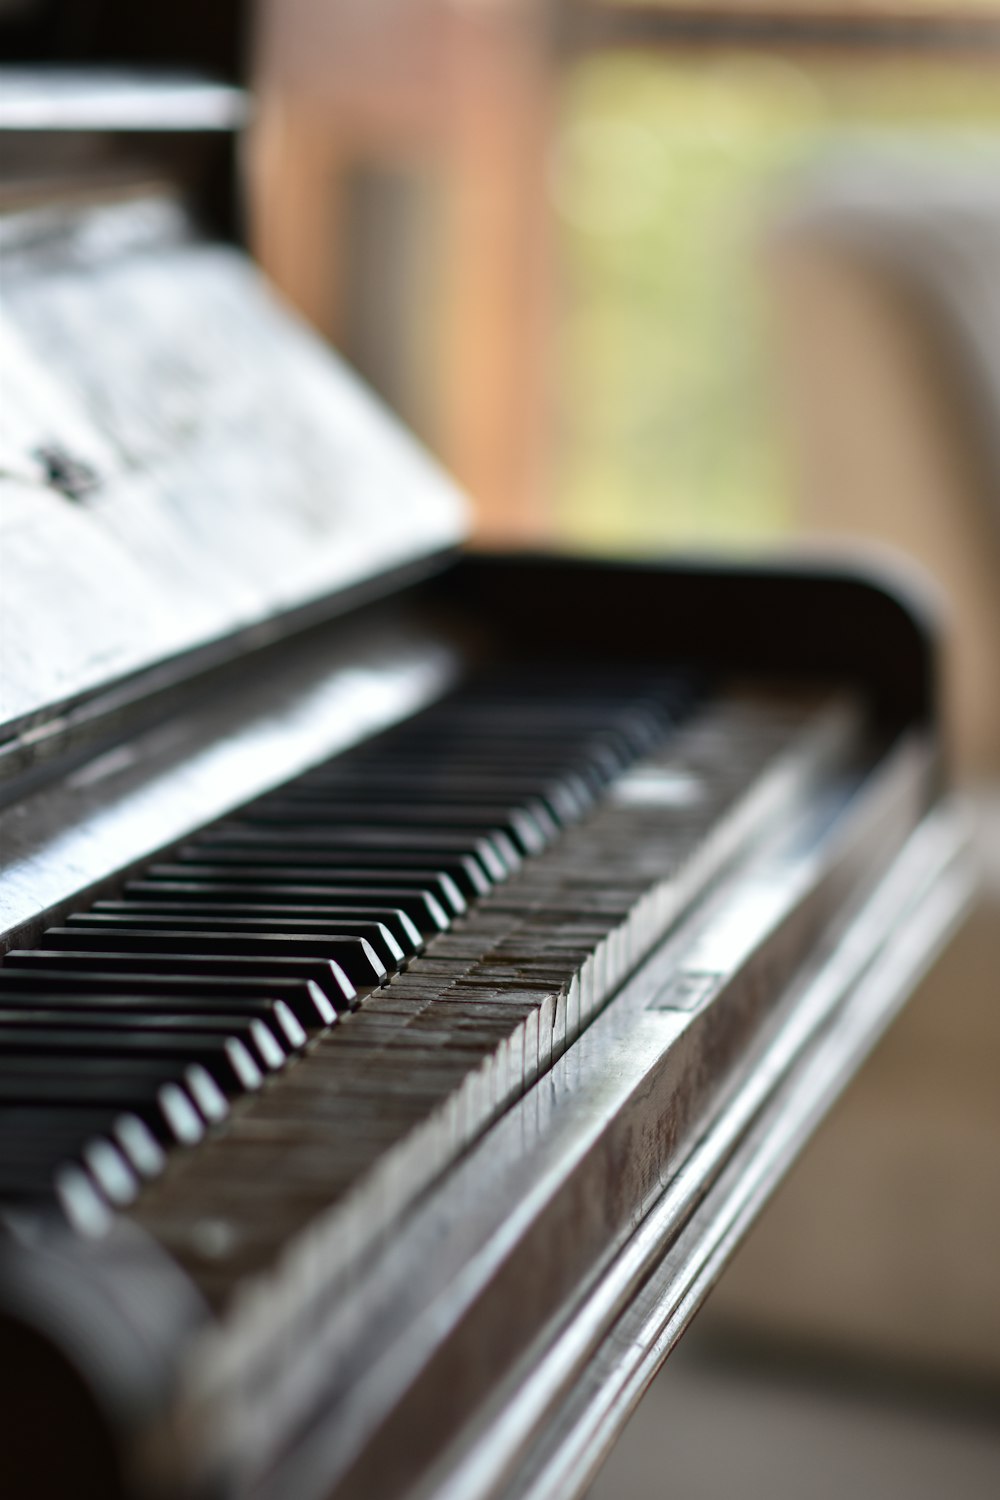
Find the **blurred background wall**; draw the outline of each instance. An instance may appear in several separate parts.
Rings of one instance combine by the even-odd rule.
[[[710,1303],[706,1319],[727,1335],[1000,1393],[1000,488],[1000,10],[987,0],[783,0],[675,5],[666,0],[262,0],[256,45],[257,120],[251,144],[252,232],[257,255],[285,293],[368,377],[473,493],[481,544],[537,543],[647,554],[680,548],[893,547],[920,563],[936,584],[946,622],[943,689],[951,761],[989,870],[982,905],[793,1174]]]

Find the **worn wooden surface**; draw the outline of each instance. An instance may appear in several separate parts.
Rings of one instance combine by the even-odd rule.
[[[464,502],[458,491],[347,369],[277,303],[256,271],[235,249],[198,241],[179,207],[165,197],[138,197],[97,208],[16,216],[3,225],[2,414],[0,418],[0,639],[3,659],[0,725],[10,726],[174,655],[193,650],[453,545],[464,534]]]

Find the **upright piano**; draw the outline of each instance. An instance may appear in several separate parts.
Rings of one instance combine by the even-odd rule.
[[[231,87],[182,76],[27,70],[3,87],[4,410],[0,754],[0,1488],[6,1497],[508,1500],[579,1495],[782,1174],[902,1003],[965,907],[973,877],[942,791],[932,644],[923,606],[885,579],[837,568],[636,562],[467,552],[464,497],[355,376],[281,305],[225,229],[243,98]]]

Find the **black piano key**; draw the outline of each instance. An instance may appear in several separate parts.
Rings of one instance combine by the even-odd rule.
[[[76,1123],[76,1134],[70,1134],[66,1124],[55,1124],[50,1117],[31,1122],[32,1130],[25,1130],[23,1118],[17,1130],[10,1130],[9,1123],[0,1119],[0,1198],[17,1176],[27,1186],[33,1178],[36,1184],[49,1184],[58,1167],[71,1163],[84,1167],[109,1202],[119,1205],[132,1202],[139,1190],[139,1178],[121,1149],[108,1134],[85,1134]]]
[[[321,822],[326,826],[363,827],[367,829],[433,830],[465,836],[485,836],[510,869],[517,866],[521,854],[539,853],[546,841],[537,827],[526,814],[512,814],[505,809],[481,809],[474,807],[427,806],[420,803],[360,806],[351,801],[340,802],[309,794],[307,789],[298,789],[294,785],[255,804],[248,812],[251,816],[260,810],[265,814]]]
[[[247,1049],[257,1066],[267,1072],[277,1071],[285,1064],[288,1055],[274,1031],[258,1017],[204,1013],[193,1015],[166,1014],[161,1011],[123,1006],[114,1009],[59,1005],[55,996],[48,1004],[40,1005],[37,998],[12,1005],[8,996],[0,996],[0,1051],[3,1043],[4,1026],[31,1026],[65,1030],[82,1029],[95,1032],[122,1032],[128,1035],[189,1034],[238,1039]]]
[[[133,1171],[141,1178],[154,1179],[163,1169],[166,1160],[163,1150],[144,1122],[135,1114],[115,1112],[104,1106],[83,1106],[72,1108],[49,1108],[0,1106],[0,1139],[6,1142],[30,1139],[37,1134],[42,1138],[58,1138],[70,1154],[90,1139],[106,1138],[113,1142]]]
[[[93,912],[100,915],[138,917],[144,915],[168,917],[172,914],[186,917],[199,917],[217,914],[221,917],[240,918],[268,923],[273,930],[286,930],[287,925],[301,921],[311,924],[344,918],[375,923],[385,928],[391,935],[401,957],[409,960],[425,946],[420,932],[411,919],[401,909],[377,906],[361,907],[346,907],[315,905],[304,906],[258,903],[252,901],[236,902],[156,900],[105,900],[94,902]]]
[[[297,855],[286,860],[269,850],[258,855],[254,852],[226,853],[217,862],[192,849],[190,854],[167,865],[153,865],[147,873],[147,878],[192,879],[274,880],[320,884],[352,891],[367,890],[371,895],[384,895],[386,891],[409,890],[433,898],[445,912],[460,916],[467,908],[460,890],[450,876],[432,869],[369,868],[298,860]]]
[[[189,851],[196,850],[199,856],[219,862],[218,855],[228,862],[241,849],[262,857],[273,849],[276,858],[292,864],[322,862],[331,866],[382,873],[393,868],[409,872],[428,868],[451,879],[468,902],[486,893],[496,884],[476,857],[440,850],[412,851],[394,850],[389,854],[341,843],[335,830],[297,825],[289,828],[228,823],[213,828],[183,847],[178,854],[186,859]]]
[[[295,935],[320,937],[324,935],[361,938],[369,945],[380,961],[385,972],[395,972],[403,961],[404,954],[388,927],[378,921],[346,916],[340,919],[301,921],[267,920],[250,916],[227,917],[218,913],[206,915],[188,906],[184,915],[172,914],[115,912],[74,913],[65,920],[65,927],[93,933],[115,929],[178,930],[193,932],[212,932],[282,937]]]
[[[258,1089],[263,1081],[260,1069],[242,1040],[238,1037],[193,1031],[175,1032],[124,1031],[121,1027],[100,1029],[26,1023],[23,1015],[14,1023],[0,1024],[0,1059],[6,1062],[20,1058],[122,1061],[125,1065],[136,1059],[201,1064],[223,1092],[231,1097]]]
[[[146,1178],[155,1178],[164,1168],[165,1158],[159,1145],[140,1117],[127,1112],[116,1116],[110,1125],[110,1134],[127,1159],[140,1176]]]
[[[483,777],[497,775],[498,767],[515,768],[519,775],[570,786],[583,808],[590,806],[608,780],[607,773],[578,753],[570,755],[564,750],[520,746],[515,753],[500,754],[487,742],[477,740],[460,745],[443,741],[432,755],[417,755],[411,747],[385,748],[367,761],[342,762],[343,768],[362,773],[371,766],[389,774],[396,765],[405,770],[431,765],[440,777],[457,776]]]
[[[108,1200],[116,1207],[122,1207],[134,1200],[140,1188],[140,1180],[117,1145],[106,1138],[98,1137],[86,1142],[81,1153],[82,1163]]]
[[[31,1166],[0,1168],[0,1222],[22,1222],[43,1215],[60,1215],[81,1235],[98,1238],[107,1232],[113,1220],[113,1211],[101,1187],[82,1164],[65,1162],[51,1172]]]
[[[81,1234],[98,1237],[111,1226],[112,1215],[103,1194],[83,1167],[69,1162],[58,1167],[49,1178],[32,1172],[8,1180],[0,1189],[0,1214],[6,1215],[22,1207],[33,1209],[58,1205],[64,1215]]]
[[[91,931],[85,927],[49,928],[42,937],[50,949],[63,948],[80,952],[92,951],[142,955],[148,952],[163,956],[175,953],[184,959],[195,958],[201,955],[255,959],[259,956],[281,962],[290,959],[318,959],[331,962],[346,975],[354,987],[373,988],[385,981],[386,970],[365,938],[344,937],[334,934],[313,937],[217,931],[193,931],[181,928],[151,929],[114,926]]]
[[[78,1168],[71,1166],[59,1169],[54,1180],[57,1199],[68,1219],[81,1234],[95,1236],[103,1234],[110,1225],[111,1217],[105,1210],[100,1196],[95,1190],[89,1176]]]
[[[59,1169],[71,1165],[84,1169],[107,1201],[115,1207],[125,1206],[136,1199],[140,1184],[139,1177],[117,1144],[107,1136],[98,1135],[84,1141],[37,1123],[30,1132],[24,1130],[16,1137],[9,1136],[0,1143],[0,1200],[43,1193],[53,1189]]]
[[[330,904],[338,906],[369,907],[373,900],[382,900],[404,911],[414,923],[424,938],[449,928],[450,917],[434,896],[427,892],[396,887],[379,889],[346,887],[319,882],[279,881],[234,867],[220,877],[208,876],[201,869],[196,879],[192,873],[185,879],[158,878],[130,881],[124,889],[131,899],[155,898],[165,895],[197,899],[250,900],[267,904]]]
[[[483,762],[492,766],[529,764],[533,746],[540,748],[546,758],[565,759],[565,763],[577,768],[585,766],[602,785],[625,769],[634,760],[634,752],[621,737],[604,734],[581,737],[577,729],[569,724],[562,732],[554,725],[536,739],[510,732],[500,719],[490,729],[458,725],[447,732],[444,726],[414,723],[408,744],[430,759],[442,752],[469,757],[478,756]]]
[[[402,743],[372,748],[366,756],[343,757],[307,773],[309,777],[340,773],[362,779],[368,771],[387,777],[398,771],[402,776],[432,775],[443,784],[450,784],[452,778],[471,780],[506,778],[513,784],[529,785],[539,794],[556,787],[568,786],[575,796],[582,797],[584,806],[589,805],[605,779],[579,753],[578,747],[571,753],[557,747],[520,746],[515,754],[500,753],[483,740],[469,741],[462,745],[443,739],[430,755],[426,749]]]
[[[67,1060],[35,1066],[32,1059],[18,1059],[8,1062],[0,1057],[0,1110],[15,1106],[25,1109],[90,1109],[102,1113],[129,1113],[140,1117],[163,1147],[194,1144],[204,1136],[206,1125],[225,1118],[225,1100],[212,1080],[195,1064],[179,1069],[175,1063],[133,1061],[128,1068],[90,1061],[72,1066]]]
[[[288,1047],[298,1049],[306,1042],[306,1028],[315,1030],[334,1021],[336,1013],[324,994],[307,981],[233,981],[226,979],[195,981],[148,975],[139,989],[129,978],[85,972],[12,969],[6,973],[0,966],[0,1005],[26,1002],[45,1003],[51,999],[59,1004],[163,1011],[178,1017],[216,1011],[227,1015],[260,1017]],[[276,990],[286,991],[288,999],[266,999]]]
[[[517,751],[538,743],[550,751],[559,746],[572,757],[584,755],[602,765],[613,764],[618,770],[646,751],[663,734],[665,726],[660,715],[639,709],[604,709],[596,703],[577,705],[563,700],[543,710],[516,702],[494,703],[474,711],[414,726],[418,736],[440,737],[461,746],[463,738],[478,739],[488,744],[497,754],[497,763],[502,766],[506,749],[511,764],[518,764]]]
[[[395,829],[333,823],[327,826],[322,818],[303,810],[293,811],[286,819],[272,809],[254,804],[240,810],[240,821],[246,825],[274,828],[308,829],[317,833],[333,832],[342,847],[356,847],[385,852],[416,851],[427,854],[429,864],[437,852],[448,852],[475,857],[492,880],[504,880],[520,862],[519,856],[507,859],[489,838],[433,829]]]
[[[507,805],[511,807],[522,807],[540,822],[550,837],[565,823],[574,821],[583,810],[583,805],[566,784],[531,775],[505,774],[501,771],[447,772],[434,765],[421,767],[394,765],[384,767],[377,762],[369,766],[335,766],[303,776],[297,784],[312,793],[357,799],[361,805],[380,797],[387,801],[398,801],[400,797],[429,799],[436,803]]]
[[[314,808],[325,823],[363,823],[368,827],[415,828],[426,827],[447,830],[483,830],[494,842],[501,838],[511,841],[522,855],[539,853],[557,833],[557,827],[542,803],[535,807],[507,804],[489,805],[425,791],[415,794],[411,801],[401,801],[398,788],[394,797],[353,787],[341,791],[324,789],[298,782],[284,788],[273,798],[263,799],[265,805],[290,803]]]
[[[227,1117],[228,1107],[225,1095],[212,1075],[200,1062],[174,1057],[142,1055],[127,1058],[85,1055],[78,1050],[74,1055],[51,1056],[13,1053],[0,1057],[0,1074],[12,1083],[15,1078],[50,1080],[61,1079],[70,1087],[101,1086],[128,1082],[137,1086],[179,1085],[207,1125],[218,1124]]]
[[[51,1159],[47,1156],[40,1161],[34,1159],[7,1161],[0,1159],[0,1205],[12,1202],[32,1202],[56,1197],[55,1176],[58,1167],[71,1165],[71,1156],[61,1153]]]
[[[126,979],[136,993],[149,989],[148,981],[162,975],[174,980],[185,978],[196,981],[191,990],[203,989],[202,982],[225,978],[238,981],[237,989],[256,980],[309,980],[336,1012],[351,1009],[358,999],[355,988],[339,965],[332,961],[294,957],[276,959],[257,956],[173,953],[169,952],[117,953],[113,951],[63,950],[54,949],[12,950],[5,956],[4,965],[11,970],[68,971],[101,976],[112,975]],[[277,993],[277,984],[268,987]]]

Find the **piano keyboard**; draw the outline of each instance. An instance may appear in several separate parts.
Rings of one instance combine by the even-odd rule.
[[[102,1226],[108,1208],[133,1201],[141,1182],[159,1174],[168,1150],[195,1143],[314,1038],[411,964],[433,938],[452,931],[474,904],[586,814],[616,776],[665,737],[692,700],[692,684],[682,676],[632,672],[603,681],[592,673],[524,674],[466,688],[380,740],[284,785],[140,871],[115,899],[99,900],[44,932],[36,949],[9,952],[0,975],[0,1106],[3,1112],[0,1200],[7,1209],[57,1199],[80,1228]]]
[[[132,874],[116,896],[97,900],[43,933],[36,948],[10,951],[0,969],[2,1203],[8,1216],[58,1204],[79,1231],[100,1232],[124,1208],[162,1241],[213,1303],[222,1303],[309,1221],[339,1205],[342,1224],[332,1256],[347,1261],[561,1054],[692,897],[677,875],[759,781],[791,752],[801,772],[845,737],[845,712],[811,696],[704,695],[687,674],[629,670],[610,676],[566,670],[497,675],[466,686],[396,729],[277,788]]]

